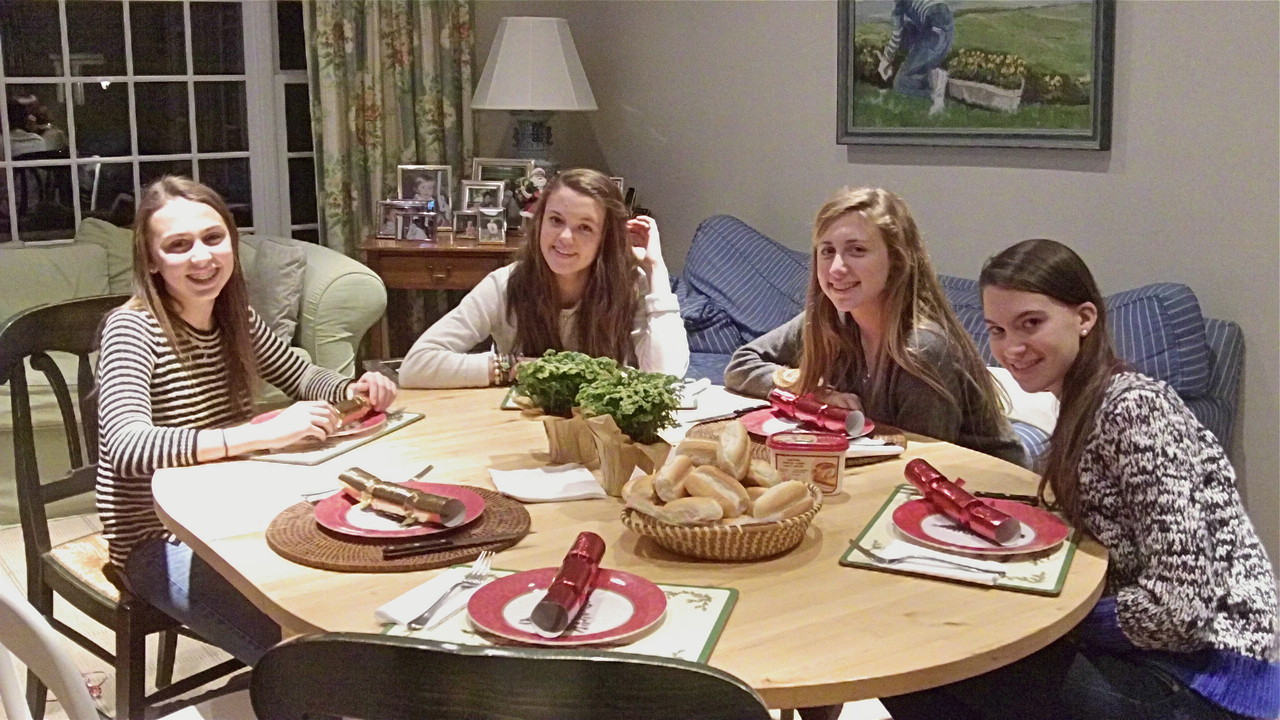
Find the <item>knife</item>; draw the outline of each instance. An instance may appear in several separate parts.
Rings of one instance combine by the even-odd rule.
[[[489,544],[520,538],[528,533],[522,532],[513,532],[495,535],[476,536],[465,538],[434,538],[407,543],[384,547],[382,553],[384,560],[399,559],[441,550],[449,550]]]

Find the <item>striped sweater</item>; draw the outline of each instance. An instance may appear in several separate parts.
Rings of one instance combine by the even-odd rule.
[[[98,365],[100,430],[96,498],[112,563],[123,567],[132,548],[145,539],[171,537],[154,511],[150,482],[156,469],[196,464],[196,431],[229,426],[247,420],[233,409],[228,399],[228,373],[222,357],[220,330],[202,331],[186,326],[193,346],[185,363],[180,359],[149,311],[122,309],[111,313],[104,326]],[[311,364],[296,354],[251,310],[253,346],[262,378],[295,399],[336,401],[343,398],[350,379]]]
[[[1168,385],[1131,371],[1113,377],[1078,467],[1084,524],[1110,552],[1106,596],[1076,631],[1083,641],[1117,651],[1143,651],[1202,695],[1229,710],[1248,716],[1274,718],[1280,711],[1280,651],[1276,636],[1277,592],[1270,562],[1237,494],[1235,474],[1221,446]]]

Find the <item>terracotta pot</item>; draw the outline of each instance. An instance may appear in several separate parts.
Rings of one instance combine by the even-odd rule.
[[[579,412],[575,409],[571,418],[543,414],[538,417],[544,426],[548,439],[550,462],[554,465],[577,463],[593,469],[599,464],[594,436]]]
[[[637,467],[644,473],[650,473],[663,464],[671,449],[670,445],[664,442],[650,444],[636,443],[620,431],[612,417],[605,415],[587,418],[585,422],[594,439],[595,448],[600,464],[601,485],[610,496],[620,497],[623,488]]]

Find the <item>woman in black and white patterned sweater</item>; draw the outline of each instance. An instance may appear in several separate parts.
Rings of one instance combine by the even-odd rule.
[[[1169,385],[1128,370],[1115,354],[1105,324],[1105,305],[1085,264],[1071,249],[1052,240],[1027,240],[989,259],[979,276],[993,353],[1027,392],[1051,390],[1061,401],[1060,417],[1053,436],[1041,488],[1051,487],[1056,505],[1109,549],[1109,565],[1105,595],[1072,634],[1028,658],[977,678],[910,695],[883,699],[896,720],[912,718],[1275,718],[1280,712],[1280,666],[1276,631],[1277,597],[1272,567],[1236,492],[1235,474],[1219,442],[1193,415]]]
[[[250,665],[280,638],[280,628],[166,530],[154,511],[150,483],[156,469],[217,460],[253,450],[281,447],[308,437],[323,438],[337,429],[338,416],[331,403],[359,393],[381,410],[395,398],[396,386],[381,375],[368,374],[355,381],[309,363],[294,354],[248,306],[245,284],[237,259],[239,238],[233,220],[222,199],[207,187],[184,178],[165,177],[144,190],[136,216],[134,238],[133,297],[105,321],[98,367],[100,428],[97,503],[112,561],[130,590]],[[259,376],[294,398],[305,398],[264,423],[250,424],[253,386]]]

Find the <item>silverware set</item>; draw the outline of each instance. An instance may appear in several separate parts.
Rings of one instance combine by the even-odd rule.
[[[470,590],[477,588],[487,580],[494,554],[492,551],[483,551],[473,563],[471,569],[461,580],[450,587],[427,609],[407,624],[407,628],[411,631],[417,631],[427,626],[433,617],[456,592]]]
[[[850,546],[877,564],[891,566],[906,562],[918,562],[933,563],[943,566],[983,574],[992,575],[1002,579],[1007,573],[1003,570],[996,570],[969,565],[962,562],[937,557],[921,555],[906,555],[894,557],[888,557],[878,554],[854,540],[850,540]]]

